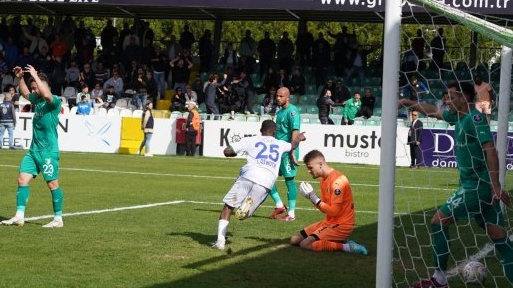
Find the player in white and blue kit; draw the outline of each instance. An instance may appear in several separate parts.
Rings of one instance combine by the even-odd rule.
[[[273,186],[278,176],[280,165],[280,161],[283,154],[295,149],[301,141],[306,139],[302,132],[290,143],[275,138],[276,128],[276,124],[271,120],[264,120],[262,124],[260,131],[263,135],[259,136],[247,137],[238,142],[231,143],[224,151],[225,157],[234,157],[240,152],[246,152],[247,162],[241,169],[240,174],[231,188],[224,197],[223,202],[225,203],[219,219],[217,241],[214,243],[213,248],[224,250],[226,240],[225,239],[227,229],[232,211],[236,208],[235,215],[238,219],[242,220],[251,216],[262,202],[265,200],[270,190]]]

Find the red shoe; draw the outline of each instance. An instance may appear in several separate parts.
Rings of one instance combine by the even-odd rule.
[[[281,218],[278,218],[279,221],[294,221],[295,219],[295,218],[290,216],[290,215],[287,214],[287,215]]]
[[[429,278],[431,279],[424,279],[418,282],[413,283],[412,288],[447,288],[448,286],[448,284],[441,284],[433,277]]]
[[[273,213],[267,218],[272,219],[276,219],[278,216],[279,215],[285,212],[286,212],[287,208],[285,205],[284,207],[280,208],[275,208]]]

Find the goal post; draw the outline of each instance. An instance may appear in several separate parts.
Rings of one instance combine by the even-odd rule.
[[[401,20],[407,18],[421,26],[423,21],[416,21],[416,13],[422,12],[434,15],[432,23],[426,24],[425,31],[436,31],[439,26],[448,27],[451,31],[452,42],[461,55],[457,56],[446,56],[449,65],[433,73],[420,70],[415,71],[430,89],[430,100],[441,104],[441,91],[447,90],[446,83],[453,81],[473,82],[476,77],[481,77],[476,68],[471,69],[466,66],[466,71],[457,70],[457,64],[465,63],[467,50],[471,46],[470,37],[460,40],[458,27],[465,27],[479,34],[481,38],[493,41],[493,47],[501,46],[501,50],[494,51],[487,53],[481,52],[481,61],[491,65],[486,72],[487,78],[483,79],[492,84],[494,93],[497,97],[497,111],[492,122],[497,133],[495,139],[499,157],[501,185],[506,188],[508,165],[512,166],[511,153],[511,142],[508,136],[511,87],[513,33],[507,26],[512,21],[484,15],[475,16],[433,0],[387,0],[385,10],[384,42],[383,53],[383,76],[382,133],[380,166],[376,279],[376,287],[409,287],[410,282],[423,278],[430,277],[433,270],[431,255],[430,219],[435,211],[450,195],[458,185],[458,177],[455,169],[439,169],[431,168],[423,169],[420,173],[396,167],[396,137],[404,137],[404,135],[396,135],[398,110],[397,103],[399,87],[399,71],[403,53],[400,46],[401,40],[407,34],[402,30]],[[471,260],[483,261],[489,270],[490,277],[488,281],[500,286],[508,283],[503,274],[499,262],[493,253],[494,249],[485,232],[475,225],[472,219],[451,227],[450,267],[449,272],[451,287],[467,287],[459,276],[459,272],[466,262]],[[413,7],[409,12],[402,7],[411,3]],[[446,177],[442,185],[433,182],[440,182],[439,176]],[[421,61],[430,61],[429,56],[425,56]],[[504,27],[495,23],[504,23]],[[410,41],[416,36],[410,35]],[[427,179],[418,179],[422,175]],[[426,122],[433,120],[425,118]],[[493,69],[500,66],[498,71]]]

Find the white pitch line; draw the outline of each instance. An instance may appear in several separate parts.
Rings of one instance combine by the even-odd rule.
[[[149,208],[161,206],[172,205],[187,203],[197,204],[214,205],[224,205],[220,202],[204,202],[200,201],[178,200],[173,201],[163,202],[148,204],[138,205],[132,206],[111,208],[107,209],[86,211],[78,212],[67,213],[63,213],[63,217],[86,215],[98,214],[114,212],[139,209]],[[32,221],[46,219],[50,219],[54,217],[54,215],[44,215],[38,216],[25,218],[26,221]],[[297,210],[314,211],[318,209],[312,208],[306,208],[296,207]],[[357,211],[357,213],[373,214],[377,214],[377,211]],[[272,208],[275,206],[261,206],[260,207]]]

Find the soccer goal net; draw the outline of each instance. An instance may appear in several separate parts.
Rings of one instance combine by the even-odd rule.
[[[423,0],[412,0],[404,3],[401,21],[400,84],[399,97],[417,97],[422,101],[438,106],[443,110],[443,96],[447,89],[447,84],[454,81],[471,83],[489,91],[491,106],[484,113],[489,114],[489,123],[494,136],[500,125],[499,109],[500,96],[509,98],[511,94],[510,81],[501,82],[501,70],[502,46],[513,47],[513,34],[508,26],[512,24],[509,19],[474,13],[463,13],[463,3],[483,3],[492,1],[453,1],[461,4],[460,9],[451,9],[441,1]],[[401,167],[396,170],[396,182],[394,210],[394,247],[392,265],[392,287],[409,287],[415,281],[431,277],[435,268],[432,253],[431,219],[436,210],[454,193],[460,184],[455,155],[454,127],[442,121],[422,116],[418,119],[423,122],[423,131],[421,144],[422,158],[416,162],[421,167]],[[475,287],[464,282],[461,271],[468,261],[479,261],[485,264],[489,276],[483,287],[512,287],[504,275],[503,269],[492,243],[482,228],[471,219],[459,219],[450,229],[448,279],[449,287]],[[504,152],[505,158],[507,170],[504,174],[503,186],[508,190],[513,187],[511,180],[513,142],[508,141]],[[399,109],[399,115],[405,117],[405,126],[411,125],[410,110]],[[505,117],[509,131],[513,131],[513,115],[508,113],[509,117]],[[405,154],[410,155],[406,135],[396,135],[404,138]],[[427,89],[419,89],[419,84],[410,82],[414,75]],[[507,210],[503,213],[511,235],[509,216]]]

